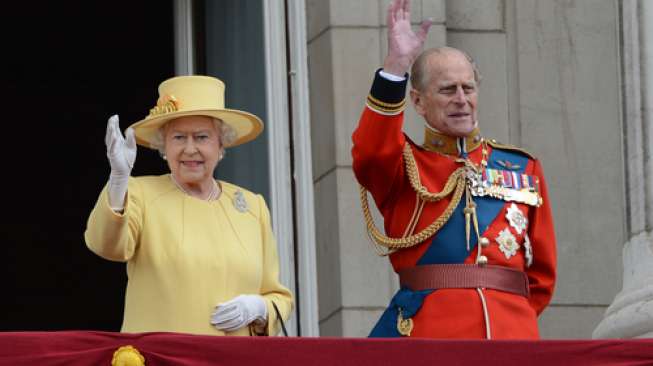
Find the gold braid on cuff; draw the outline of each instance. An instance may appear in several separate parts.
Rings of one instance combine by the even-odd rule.
[[[380,100],[374,97],[371,94],[367,96],[368,105],[374,109],[387,113],[398,112],[402,111],[405,107],[406,99],[404,99],[397,103],[387,103]]]

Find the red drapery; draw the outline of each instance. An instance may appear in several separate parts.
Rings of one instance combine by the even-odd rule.
[[[275,337],[265,338],[200,336],[174,333],[154,333],[132,334],[84,331],[62,331],[58,332],[0,332],[0,365],[23,366],[67,366],[110,365],[114,351],[122,346],[131,345],[139,350],[144,357],[146,366],[198,366],[221,365],[395,365],[481,365],[485,366],[532,365],[653,365],[653,340],[579,340],[513,341],[464,341],[405,339],[317,338],[289,338]]]

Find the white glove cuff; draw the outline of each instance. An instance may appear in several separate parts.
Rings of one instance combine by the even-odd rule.
[[[268,313],[267,309],[267,305],[264,299],[260,296],[254,295],[256,307],[256,315],[253,321],[257,324],[260,325],[264,325],[267,323]]]
[[[404,76],[395,75],[391,73],[387,72],[383,70],[380,70],[379,73],[380,76],[390,81],[399,82],[406,80],[406,77]]]
[[[124,205],[128,187],[128,181],[129,177],[111,175],[109,179],[107,190],[109,205],[111,209],[117,212],[120,212],[124,210]]]

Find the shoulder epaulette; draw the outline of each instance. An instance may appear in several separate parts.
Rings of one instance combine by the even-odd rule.
[[[488,138],[487,143],[494,148],[501,149],[516,151],[520,152],[532,159],[536,159],[536,157],[525,149],[513,145],[505,144],[501,143],[494,139],[489,139]]]

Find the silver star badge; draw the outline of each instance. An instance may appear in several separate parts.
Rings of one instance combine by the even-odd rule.
[[[496,239],[496,242],[499,243],[499,248],[503,253],[507,259],[509,259],[516,254],[518,249],[519,249],[519,245],[514,235],[510,232],[509,228],[506,228],[500,232]]]
[[[234,206],[238,211],[242,212],[246,212],[248,209],[248,205],[246,200],[242,191],[238,190],[235,193],[233,202]]]
[[[520,209],[519,209],[513,202],[507,211],[506,217],[510,224],[516,231],[518,234],[522,234],[523,231],[525,231],[528,223],[528,219],[524,215]]]

